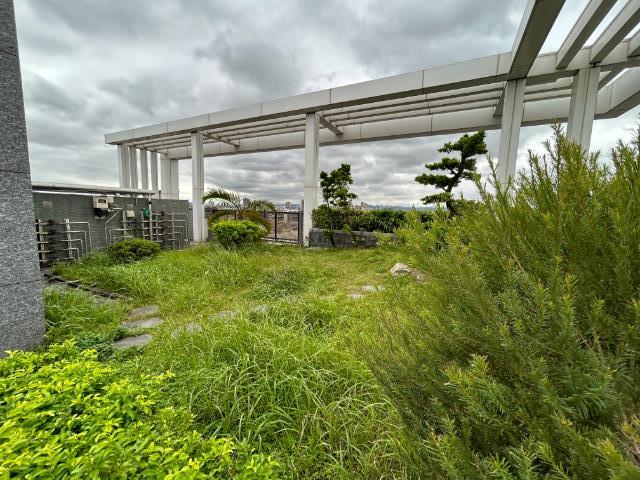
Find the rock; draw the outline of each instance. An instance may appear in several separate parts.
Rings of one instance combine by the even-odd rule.
[[[194,322],[190,322],[181,327],[175,329],[171,334],[172,338],[175,338],[181,334],[185,333],[189,334],[196,333],[202,331],[202,325],[198,323]]]
[[[131,337],[127,337],[113,343],[113,348],[115,349],[122,350],[135,347],[141,347],[151,342],[152,336],[148,334],[142,334],[142,335]]]
[[[400,262],[398,262],[392,267],[390,271],[391,275],[395,277],[398,276],[403,275],[407,275],[411,273],[411,268],[405,264]]]
[[[219,311],[221,312],[217,312],[215,316],[218,318],[232,318],[236,316],[237,314],[237,312],[233,311]]]
[[[157,315],[159,311],[159,307],[156,305],[150,305],[141,307],[134,309],[129,313],[128,318],[131,319],[135,319],[147,317]]]
[[[363,291],[368,292],[373,292],[377,291],[377,288],[375,286],[371,285],[363,285],[362,288]]]
[[[399,262],[394,265],[390,271],[391,275],[394,277],[406,275],[410,275],[414,277],[415,280],[419,282],[423,281],[424,276],[421,272],[414,268],[412,268],[403,263]]]
[[[347,296],[352,299],[356,299],[363,298],[364,296],[364,294],[360,293],[351,293],[347,295]]]
[[[161,318],[157,317],[151,317],[151,318],[136,320],[132,321],[124,322],[121,326],[126,329],[147,328],[152,328],[160,325],[165,321]]]

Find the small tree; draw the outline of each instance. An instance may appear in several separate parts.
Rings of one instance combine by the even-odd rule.
[[[353,184],[353,180],[351,174],[351,166],[348,164],[341,164],[341,166],[329,173],[322,171],[320,175],[323,199],[328,207],[334,207],[346,209],[352,206],[352,200],[358,197],[357,195],[349,191],[349,185]]]
[[[471,135],[465,134],[454,143],[448,142],[437,151],[443,153],[460,152],[460,158],[446,157],[437,162],[424,164],[429,171],[438,171],[447,173],[427,173],[419,175],[415,179],[418,183],[434,186],[442,191],[432,195],[428,195],[421,199],[424,204],[444,203],[451,214],[455,214],[462,201],[453,199],[453,189],[458,186],[463,179],[474,180],[478,177],[475,156],[487,153],[485,140],[486,134],[483,130]]]
[[[349,191],[349,185],[353,184],[353,180],[351,174],[351,166],[348,164],[341,164],[341,166],[329,173],[322,171],[320,175],[322,194],[325,206],[320,208],[326,208],[328,215],[331,233],[331,241],[333,245],[334,214],[336,213],[335,209],[341,210],[341,213],[348,213],[352,206],[352,200],[358,197],[357,195]],[[346,219],[346,215],[340,215],[341,218]]]

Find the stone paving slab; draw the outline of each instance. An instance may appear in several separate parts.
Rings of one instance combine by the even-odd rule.
[[[161,317],[152,317],[150,318],[130,321],[122,323],[122,327],[126,329],[147,328],[153,328],[158,326],[165,322]]]
[[[128,316],[129,319],[135,319],[157,315],[159,311],[159,307],[156,305],[149,305],[133,309]]]
[[[201,332],[203,328],[201,324],[195,322],[191,322],[184,325],[173,330],[171,334],[172,338],[175,338],[181,334],[189,334]]]
[[[113,348],[115,349],[122,350],[135,347],[141,347],[146,345],[151,342],[152,336],[148,334],[142,334],[142,335],[131,337],[127,337],[113,343]]]

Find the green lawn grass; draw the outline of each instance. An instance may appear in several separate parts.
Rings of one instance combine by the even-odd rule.
[[[208,245],[181,251],[164,252],[156,258],[126,265],[112,265],[100,254],[82,262],[58,265],[55,272],[69,279],[125,295],[131,300],[97,306],[85,293],[48,292],[46,298],[50,343],[74,337],[88,347],[93,339],[105,358],[125,372],[156,374],[171,370],[175,375],[162,393],[168,404],[187,407],[195,416],[198,431],[209,436],[229,436],[247,442],[260,452],[276,456],[291,478],[408,478],[411,474],[399,417],[385,397],[383,391],[352,348],[364,331],[370,307],[379,307],[379,292],[363,292],[363,285],[391,287],[390,267],[405,258],[399,249],[392,247],[364,250],[312,250],[289,246],[265,245],[236,250],[227,250]],[[139,353],[111,355],[104,343],[123,335],[118,326],[128,308],[156,303],[166,323],[153,331],[154,341]],[[198,323],[202,329],[193,333],[182,333],[186,324]],[[350,298],[349,293],[364,293],[363,298]]]

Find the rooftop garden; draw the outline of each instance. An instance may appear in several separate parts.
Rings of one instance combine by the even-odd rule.
[[[544,158],[531,153],[528,171],[508,186],[478,184],[482,198],[478,203],[455,202],[447,183],[440,203],[453,203],[425,222],[417,212],[407,215],[391,240],[373,249],[310,249],[262,244],[213,244],[182,251],[152,252],[137,245],[147,259],[135,260],[131,249],[94,256],[82,262],[58,265],[57,274],[123,296],[120,300],[102,301],[82,291],[51,287],[46,291],[47,345],[35,353],[16,353],[0,362],[0,477],[62,478],[70,476],[96,478],[374,478],[521,479],[526,478],[635,479],[640,475],[640,374],[637,367],[640,353],[640,133],[628,144],[618,144],[605,159],[586,155],[557,131]],[[144,347],[122,349],[120,341],[133,335],[146,338]]]

